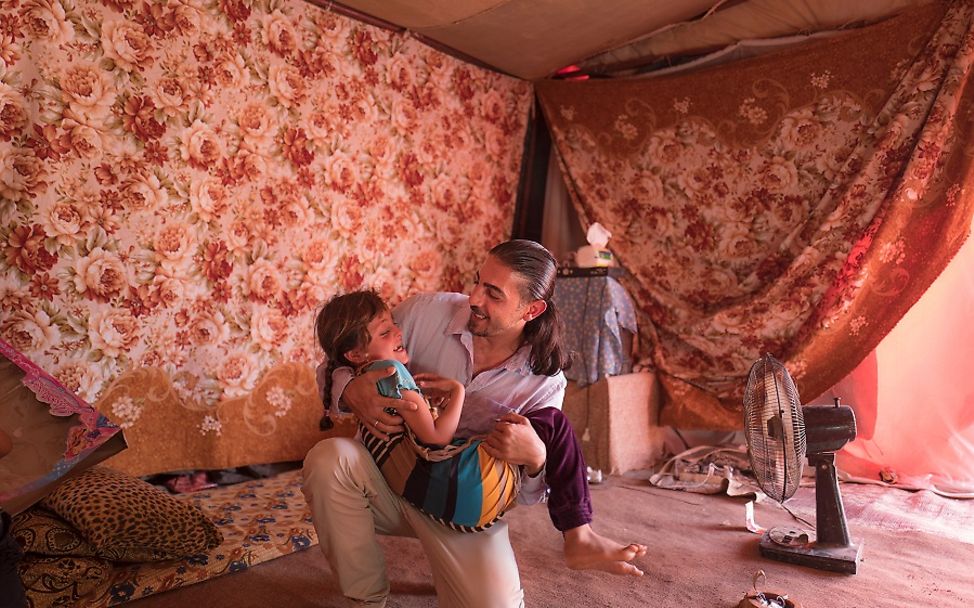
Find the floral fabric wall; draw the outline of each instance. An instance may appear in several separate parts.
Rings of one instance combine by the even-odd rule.
[[[786,362],[804,399],[814,399],[852,370],[904,314],[943,269],[968,235],[974,203],[971,160],[974,44],[974,8],[970,2],[936,2],[873,26],[759,58],[683,74],[634,80],[538,83],[537,87],[579,213],[585,223],[599,221],[613,233],[610,247],[632,276],[627,284],[649,323],[644,328],[664,390],[662,421],[684,427],[735,428],[742,426],[742,395],[750,365],[767,351]]]
[[[297,0],[4,0],[0,16],[0,335],[87,400],[95,401],[120,375],[147,367],[163,370],[199,433],[220,433],[216,403],[252,394],[270,367],[289,362],[316,364],[312,317],[323,301],[336,292],[374,286],[393,304],[417,290],[462,290],[489,247],[509,236],[531,92],[531,85],[467,65],[402,36],[345,18]],[[99,406],[122,425],[134,426],[152,396],[127,395]],[[284,387],[266,407],[285,416],[294,396]]]

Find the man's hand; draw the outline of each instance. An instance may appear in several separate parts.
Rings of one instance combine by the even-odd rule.
[[[382,440],[387,440],[390,433],[400,432],[404,430],[402,418],[398,416],[388,414],[385,410],[389,408],[400,410],[404,409],[415,410],[417,405],[406,400],[384,397],[377,393],[376,384],[379,380],[395,373],[395,367],[390,367],[366,372],[352,379],[348,384],[342,394],[341,402],[348,406],[369,432],[376,437]]]
[[[513,413],[508,413],[502,416],[495,427],[483,442],[485,449],[489,455],[516,465],[524,465],[528,474],[533,477],[541,471],[546,461],[546,447],[531,425],[526,417]]]

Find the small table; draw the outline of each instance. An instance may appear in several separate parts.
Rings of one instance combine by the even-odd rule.
[[[631,343],[637,329],[634,305],[629,295],[619,282],[611,276],[559,276],[556,280],[553,300],[562,318],[566,332],[565,339],[567,347],[576,353],[571,369],[565,372],[567,378],[576,382],[581,386],[593,384],[603,377],[630,373],[632,366]]]

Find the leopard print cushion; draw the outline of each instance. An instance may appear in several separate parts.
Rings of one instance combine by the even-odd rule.
[[[210,519],[196,506],[176,499],[140,479],[102,467],[90,469],[68,480],[42,501],[41,506],[52,511],[74,526],[95,549],[98,556],[115,561],[154,561],[189,557],[221,544],[222,535]]]
[[[95,548],[71,525],[53,513],[34,507],[13,516],[12,534],[25,552],[46,555],[60,555],[93,556],[97,555]]]

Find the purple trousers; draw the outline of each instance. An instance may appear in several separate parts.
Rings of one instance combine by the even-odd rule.
[[[549,515],[555,527],[562,532],[590,523],[592,519],[592,508],[587,476],[587,469],[579,442],[569,421],[563,412],[559,409],[548,407],[530,413],[526,415],[532,426],[546,446],[547,458],[544,469],[546,481],[550,489],[548,500]]]

